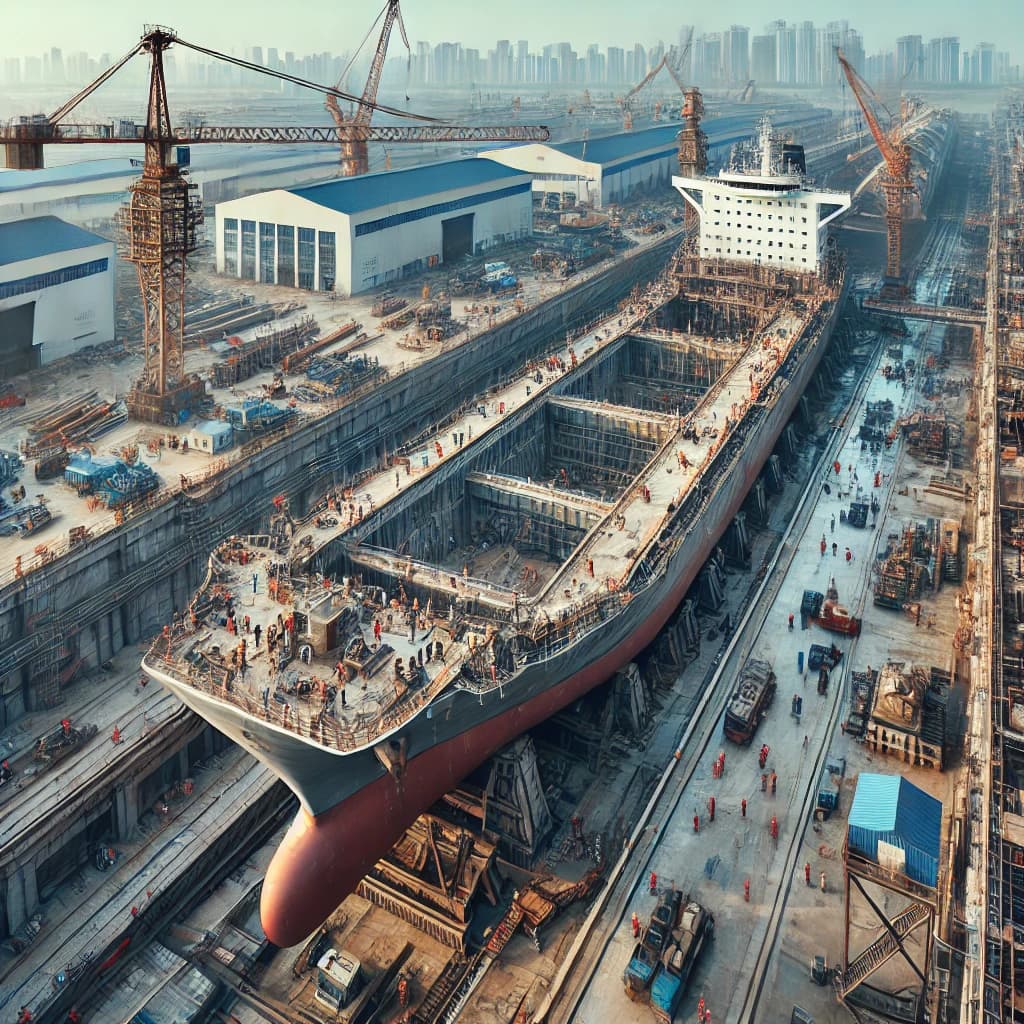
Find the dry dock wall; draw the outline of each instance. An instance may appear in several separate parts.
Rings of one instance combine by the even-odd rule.
[[[230,534],[258,529],[268,514],[272,497],[286,492],[300,515],[332,481],[346,481],[364,469],[381,464],[388,453],[500,381],[575,325],[591,321],[628,293],[635,284],[657,276],[680,240],[673,232],[657,244],[624,257],[570,291],[553,297],[506,323],[390,379],[350,405],[303,424],[276,443],[269,443],[190,498],[184,494],[128,520],[125,524],[0,590],[0,729],[54,695],[39,685],[38,668],[55,645],[74,652],[93,668],[128,644],[146,640],[170,621],[175,609],[183,610],[204,573],[209,550]]]

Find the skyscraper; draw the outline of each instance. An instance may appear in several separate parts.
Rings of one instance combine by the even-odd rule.
[[[776,80],[779,85],[797,85],[797,32],[795,26],[789,26],[783,21],[779,21],[768,27],[774,31],[776,46]]]
[[[914,82],[922,80],[922,65],[924,61],[924,53],[921,35],[909,35],[898,38],[896,42],[896,69],[898,78],[902,81]]]
[[[749,28],[733,25],[723,36],[722,57],[726,83],[738,84],[745,84],[750,78]]]
[[[817,39],[815,27],[812,21],[804,21],[796,29],[796,85],[818,85]]]
[[[776,38],[774,34],[767,34],[754,36],[751,41],[750,77],[760,85],[776,84],[777,65]]]

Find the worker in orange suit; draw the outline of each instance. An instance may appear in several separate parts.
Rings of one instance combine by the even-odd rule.
[[[398,996],[400,1006],[404,1008],[408,1005],[408,982],[404,975],[399,977],[398,984]]]
[[[119,728],[116,724],[112,733],[111,739],[114,745],[118,745],[122,740],[121,732]]]
[[[634,939],[638,939],[640,934],[640,921],[637,913],[634,911],[631,917],[631,925],[633,937]]]

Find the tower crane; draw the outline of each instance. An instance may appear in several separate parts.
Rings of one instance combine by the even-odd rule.
[[[51,115],[34,115],[0,127],[0,145],[5,146],[8,169],[40,169],[45,144],[144,144],[145,156],[141,178],[131,186],[131,199],[119,213],[124,235],[122,255],[136,266],[144,317],[144,370],[128,396],[129,413],[138,419],[165,424],[177,422],[179,414],[203,398],[204,386],[197,376],[184,373],[184,314],[187,255],[195,251],[203,212],[196,185],[188,180],[183,153],[175,153],[175,147],[207,143],[221,144],[367,142],[419,143],[469,141],[546,141],[551,135],[546,127],[523,125],[484,127],[452,125],[370,101],[183,40],[167,27],[146,26],[143,37],[128,53]],[[175,44],[223,61],[317,92],[427,124],[374,126],[362,124],[329,127],[213,126],[197,123],[173,128],[167,94],[163,53]],[[151,59],[146,124],[66,124],[63,119],[139,52]]]
[[[886,207],[885,218],[887,234],[887,263],[882,295],[887,298],[905,298],[907,287],[902,271],[902,238],[905,207],[914,190],[911,178],[911,149],[903,140],[903,126],[898,123],[886,130],[880,124],[874,106],[878,105],[886,109],[872,89],[851,65],[841,49],[837,47],[836,54],[845,76],[863,113],[876,144],[884,159],[886,167],[881,177],[881,187]]]
[[[383,16],[383,25],[371,63],[368,78],[353,115],[348,116],[341,110],[336,95],[329,93],[326,98],[325,105],[340,132],[347,132],[357,128],[369,128],[375,107],[377,93],[392,30],[396,21],[407,50],[412,55],[398,0],[387,0],[387,4],[374,21],[374,26]],[[369,168],[367,140],[356,135],[350,135],[342,139],[339,176],[350,177],[367,173]],[[347,74],[347,68],[341,75],[335,88],[339,90]]]

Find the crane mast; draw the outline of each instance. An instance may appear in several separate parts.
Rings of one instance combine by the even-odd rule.
[[[883,297],[902,298],[907,295],[907,286],[902,271],[902,236],[906,204],[914,190],[911,178],[911,149],[902,139],[902,128],[899,124],[888,132],[882,127],[868,97],[880,102],[870,88],[848,61],[841,49],[837,47],[836,54],[845,76],[864,115],[872,135],[886,165],[881,177],[881,188],[885,201],[885,218],[887,234],[887,257],[886,274],[882,290]]]
[[[372,60],[367,81],[354,114],[350,119],[343,113],[334,95],[328,95],[325,104],[340,132],[353,128],[365,128],[370,125],[391,33],[396,21],[407,50],[409,43],[399,5],[399,0],[389,0],[385,9],[382,28]],[[350,177],[367,173],[369,168],[367,140],[356,133],[343,138],[340,157],[339,176]],[[339,80],[337,88],[342,86]]]
[[[146,26],[144,36],[126,55],[51,115],[24,117],[14,124],[0,125],[0,141],[12,171],[42,168],[45,144],[144,144],[145,157],[141,178],[131,186],[129,204],[118,213],[123,235],[121,254],[136,266],[144,317],[143,337],[145,362],[142,375],[129,392],[127,404],[132,418],[170,426],[204,397],[206,385],[194,374],[186,374],[184,363],[184,313],[187,257],[196,250],[203,213],[197,190],[176,158],[175,146],[208,143],[320,143],[340,140],[343,146],[368,142],[545,141],[551,136],[546,126],[510,125],[496,127],[451,125],[376,103],[374,99],[382,54],[362,99],[180,39],[169,27]],[[225,62],[327,95],[360,104],[359,116],[331,127],[190,125],[174,128],[168,100],[163,55],[175,43]],[[150,66],[146,126],[62,123],[66,116],[139,52],[149,56]],[[371,126],[368,120],[373,109],[380,109],[398,117],[431,122],[427,124]],[[388,3],[398,19],[397,0]]]

